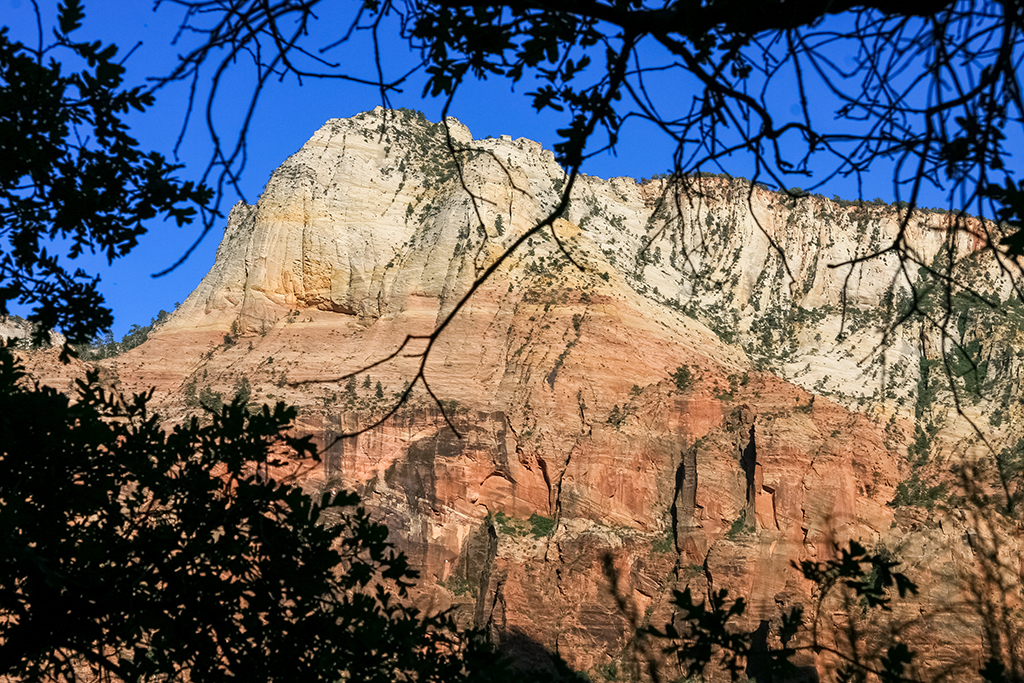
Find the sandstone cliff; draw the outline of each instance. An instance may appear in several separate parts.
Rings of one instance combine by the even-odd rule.
[[[302,408],[301,426],[324,446],[324,466],[309,478],[308,486],[358,489],[424,574],[419,599],[432,610],[455,606],[466,622],[492,629],[509,650],[528,660],[546,648],[582,671],[637,670],[652,646],[632,637],[639,625],[666,623],[672,590],[689,584],[702,592],[725,587],[751,604],[745,622],[752,630],[790,604],[812,603],[811,587],[791,562],[826,557],[851,538],[883,545],[921,577],[924,597],[899,604],[887,627],[929,632],[936,666],[975,666],[963,653],[981,653],[980,616],[963,610],[981,566],[979,538],[970,514],[890,507],[900,482],[951,479],[948,462],[973,462],[984,456],[968,418],[984,424],[991,440],[1016,438],[1018,358],[1016,328],[972,300],[943,328],[917,316],[881,341],[886,320],[908,308],[914,284],[925,288],[927,273],[905,272],[893,257],[879,257],[847,270],[829,268],[891,241],[900,221],[891,206],[846,206],[818,197],[795,199],[739,180],[704,178],[684,196],[667,180],[581,178],[554,232],[578,266],[570,263],[549,232],[531,238],[481,286],[430,348],[423,374],[458,434],[417,382],[411,399],[379,427],[347,438],[386,414],[416,375],[426,340],[495,257],[556,206],[565,177],[551,153],[527,139],[474,140],[464,125],[448,120],[454,162],[444,128],[410,112],[377,110],[348,120],[331,120],[273,174],[257,204],[232,209],[213,269],[175,314],[139,348],[106,363],[125,389],[155,388],[164,411],[177,418],[194,408],[200,394],[230,396],[247,382],[256,401],[284,400]],[[966,416],[956,414],[936,362],[959,358],[949,339],[955,337],[983,372],[988,399],[970,392],[970,374],[953,381]],[[922,264],[940,258],[945,246],[942,215],[921,214],[908,234]],[[1011,284],[995,270],[976,266],[969,273],[980,294],[1004,302]],[[1020,554],[1016,539],[999,536],[1008,563]],[[907,448],[924,434],[926,458],[908,459]],[[839,611],[822,619],[830,629],[845,625]],[[409,338],[404,353],[370,369]],[[953,244],[969,260],[971,244]]]

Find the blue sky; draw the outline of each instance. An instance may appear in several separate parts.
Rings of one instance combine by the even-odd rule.
[[[151,276],[175,262],[197,235],[195,227],[182,229],[156,224],[133,253],[108,267],[101,259],[82,259],[80,265],[88,272],[101,274],[101,289],[115,313],[114,335],[119,337],[134,323],[145,323],[161,309],[169,309],[186,298],[212,264],[220,233],[213,231],[187,262],[170,274],[156,279]],[[261,101],[250,131],[249,160],[243,182],[244,198],[253,203],[271,172],[311,136],[329,118],[352,116],[381,104],[380,94],[371,87],[341,82],[308,82],[301,87],[292,79],[273,84]],[[171,46],[182,10],[167,4],[155,13],[149,0],[85,0],[86,20],[77,37],[116,43],[123,54],[140,42],[127,61],[129,85],[171,70],[181,46]],[[554,129],[564,126],[564,120],[554,113],[536,114],[524,93],[535,87],[524,79],[514,93],[506,80],[464,84],[450,111],[478,137],[506,135],[535,139],[550,148],[555,141]],[[593,175],[647,177],[670,169],[672,148],[663,135],[652,128],[633,123],[625,128],[615,154],[602,154],[590,160],[583,170]],[[155,107],[129,120],[144,149],[154,149],[170,156],[186,112],[186,90],[182,85],[161,90]],[[188,131],[179,155],[184,177],[193,178],[202,173],[210,147],[205,127],[196,122]],[[5,5],[4,20],[14,38],[34,45],[37,35],[34,9],[30,0],[0,0]],[[248,89],[248,72],[240,65],[229,82],[216,113],[226,132],[236,122]],[[432,120],[439,120],[442,101],[421,98],[423,77],[415,77],[401,94],[391,94],[391,105],[421,110]],[[344,54],[348,70],[373,75],[370,51],[351,44]],[[385,66],[396,75],[416,62],[403,43],[396,42],[386,54]],[[864,189],[865,198],[893,199],[890,176],[881,169]],[[658,84],[658,97],[668,104],[692,97],[685,84],[666,79]],[[818,191],[855,198],[857,191],[854,183],[838,181]],[[45,33],[53,24],[56,2],[40,1]],[[738,159],[727,170],[736,175],[752,175],[746,160]],[[221,206],[230,207],[239,197],[228,196]],[[806,182],[795,180],[792,184],[806,186]],[[783,100],[792,93],[779,92]]]

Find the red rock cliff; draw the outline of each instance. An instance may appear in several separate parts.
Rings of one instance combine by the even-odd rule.
[[[166,413],[180,417],[204,390],[231,396],[245,378],[256,401],[284,400],[301,407],[301,426],[326,449],[308,486],[356,488],[422,571],[421,602],[436,610],[455,605],[466,622],[490,628],[523,659],[555,651],[577,670],[598,671],[613,661],[632,671],[657,649],[632,635],[638,626],[669,620],[671,591],[689,584],[702,593],[724,588],[750,602],[744,623],[752,630],[793,604],[813,605],[812,587],[791,563],[826,557],[851,538],[889,547],[914,570],[925,566],[926,599],[898,604],[893,624],[968,602],[956,578],[977,568],[963,518],[948,517],[939,525],[887,507],[906,472],[922,340],[902,331],[883,356],[889,369],[857,365],[878,338],[865,324],[838,342],[844,274],[824,267],[862,251],[859,239],[881,240],[897,228],[891,213],[857,213],[823,200],[794,200],[736,181],[708,179],[703,196],[670,203],[665,181],[583,178],[555,232],[581,268],[571,265],[548,234],[532,239],[476,291],[429,351],[424,376],[450,417],[458,436],[418,384],[411,400],[380,426],[341,440],[380,418],[416,376],[422,339],[388,362],[344,378],[395,352],[409,335],[429,335],[496,255],[554,206],[562,175],[551,154],[527,140],[475,140],[453,119],[449,126],[463,165],[464,189],[444,148],[443,129],[408,113],[380,111],[329,122],[273,175],[257,205],[234,207],[213,269],[178,311],[142,347],[107,363],[125,389],[155,388]],[[846,286],[847,316],[870,315],[893,290],[895,263],[880,259],[861,267]],[[970,617],[930,632],[938,663],[961,661],[963,639],[980,648]],[[934,254],[942,244],[926,217],[914,226],[923,253]],[[822,618],[829,629],[844,626],[841,610]],[[769,237],[782,247],[787,263],[770,246]]]

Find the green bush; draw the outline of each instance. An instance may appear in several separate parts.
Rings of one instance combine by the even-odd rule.
[[[898,484],[894,497],[890,504],[892,506],[914,506],[932,510],[938,501],[946,497],[947,493],[947,485],[943,483],[932,486],[922,479],[919,472],[915,471],[906,480]]]
[[[735,539],[742,535],[753,531],[753,527],[747,523],[746,516],[746,511],[744,510],[736,520],[732,524],[726,534],[726,538],[731,539]]]
[[[685,392],[692,388],[694,381],[694,377],[689,366],[685,365],[680,365],[671,376],[676,387],[681,392]]]
[[[493,516],[493,520],[497,527],[497,531],[505,535],[513,537],[524,537],[529,531],[524,520],[519,520],[501,511],[497,511]]]
[[[534,537],[538,539],[552,535],[555,527],[555,523],[554,519],[542,516],[534,512],[527,521],[531,524],[531,532]]]
[[[671,529],[669,529],[659,538],[652,544],[652,551],[656,553],[663,554],[669,553],[675,551],[675,542],[674,535]]]
[[[214,391],[209,385],[202,387],[199,393],[198,398],[199,405],[208,410],[218,413],[223,409],[224,404],[223,399],[223,395],[219,392]]]
[[[492,520],[498,532],[504,535],[516,538],[521,538],[531,534],[538,539],[549,536],[554,532],[555,524],[553,519],[534,513],[527,519],[514,518],[500,511],[493,514]]]
[[[619,678],[619,672],[617,662],[612,661],[600,667],[599,671],[600,675],[607,681],[617,681]]]
[[[616,427],[617,428],[623,424],[628,416],[620,407],[617,403],[610,412],[606,422]]]
[[[691,564],[682,568],[681,572],[684,577],[689,578],[704,575],[706,570],[703,564]]]
[[[438,585],[446,589],[456,596],[474,595],[476,592],[476,588],[468,578],[461,576],[452,576],[446,581],[437,581]]]

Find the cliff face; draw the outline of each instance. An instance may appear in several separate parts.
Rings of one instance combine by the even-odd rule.
[[[466,622],[493,629],[510,650],[529,660],[540,646],[559,654],[578,670],[635,665],[654,650],[632,637],[639,625],[666,623],[672,591],[689,584],[700,592],[725,588],[751,605],[744,622],[752,630],[793,604],[812,604],[811,586],[791,563],[828,557],[851,538],[888,547],[913,570],[925,567],[925,600],[900,602],[891,622],[920,624],[922,611],[940,612],[967,599],[959,580],[978,571],[967,517],[890,507],[899,482],[975,451],[969,423],[951,411],[926,362],[949,352],[940,332],[924,323],[904,324],[877,353],[882,317],[907,306],[919,273],[903,281],[895,258],[878,258],[848,270],[828,268],[893,239],[899,218],[889,206],[845,207],[821,198],[792,199],[737,180],[706,178],[685,196],[664,180],[582,178],[554,232],[578,266],[570,263],[549,234],[532,238],[479,288],[429,350],[423,374],[459,434],[417,384],[412,398],[378,428],[341,440],[380,418],[416,376],[426,339],[496,256],[557,205],[563,175],[551,154],[528,140],[474,140],[461,123],[448,121],[461,172],[453,162],[443,128],[411,113],[376,111],[347,120],[331,120],[274,173],[257,205],[233,208],[212,270],[171,319],[142,346],[106,363],[126,390],[155,387],[164,412],[179,418],[202,396],[231,395],[248,382],[255,401],[284,400],[301,407],[301,426],[324,446],[324,466],[309,477],[308,486],[356,488],[424,574],[419,598],[430,610],[455,606]],[[1008,404],[1020,366],[1016,355],[986,344],[977,357],[1005,397],[965,403],[968,417]],[[980,651],[975,618],[932,631],[936,665],[960,661],[965,650]],[[909,236],[923,264],[943,250],[942,216],[927,215],[910,225]],[[965,314],[959,337],[965,348],[994,325],[983,313]],[[1006,298],[1010,284],[977,267],[971,277],[992,297]],[[917,423],[930,440],[931,464],[907,461]],[[1015,413],[1003,408],[995,436],[1012,435]],[[404,352],[380,365],[362,370],[394,353],[411,336]],[[843,626],[841,617],[826,616],[827,629]]]

